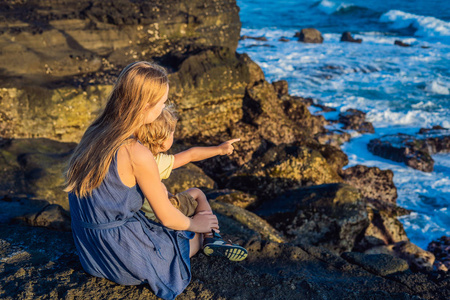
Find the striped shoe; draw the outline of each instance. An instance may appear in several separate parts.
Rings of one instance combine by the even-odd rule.
[[[231,243],[231,240],[229,243],[225,242],[219,234],[213,230],[213,237],[208,237],[204,239],[204,243],[203,250],[204,254],[208,256],[225,257],[232,261],[242,261],[247,257],[248,253],[246,249],[236,244]]]

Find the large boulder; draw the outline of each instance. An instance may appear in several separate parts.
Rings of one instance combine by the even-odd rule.
[[[84,89],[71,86],[52,88],[29,86],[4,88],[0,89],[0,118],[1,122],[0,129],[0,135],[4,138],[46,138],[58,140],[66,142],[78,142],[84,132],[99,112],[104,104],[108,95],[112,89],[112,85],[98,85],[89,86]]]
[[[343,181],[318,150],[313,150],[298,143],[291,144],[269,145],[265,151],[256,157],[250,162],[242,166],[230,176],[227,182],[227,187],[255,193],[263,198],[269,198],[282,193],[286,190],[295,187],[307,185],[342,182]]]
[[[215,182],[208,176],[203,172],[201,168],[191,163],[176,169],[172,171],[170,177],[161,181],[165,184],[168,191],[174,194],[181,192],[194,187],[205,189],[211,189],[215,188]]]
[[[255,212],[264,218],[278,230],[284,233],[293,243],[300,244],[320,245],[329,249],[334,252],[339,253],[352,250],[358,237],[364,232],[370,222],[367,210],[367,204],[357,189],[348,185],[339,183],[340,184],[326,184],[296,189],[289,191],[275,199],[263,203]]]
[[[295,34],[295,37],[298,37],[300,42],[309,43],[323,43],[324,38],[321,34],[321,32],[314,28],[304,28],[299,32]]]
[[[187,2],[171,0],[165,2],[151,1],[112,0],[97,2],[86,0],[69,0],[64,2],[52,1],[33,1],[32,3],[11,1],[1,7],[0,12],[3,28],[0,32],[0,46],[2,53],[0,60],[4,74],[8,76],[42,80],[59,78],[93,72],[116,65],[125,65],[133,61],[148,60],[188,46],[203,47],[218,46],[237,49],[241,24],[239,18],[239,9],[234,0],[223,0],[206,4],[198,0]]]

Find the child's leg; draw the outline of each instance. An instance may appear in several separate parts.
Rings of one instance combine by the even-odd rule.
[[[197,213],[201,211],[212,211],[211,207],[208,201],[206,196],[200,189],[196,188],[191,188],[185,191],[189,194],[197,201],[198,205],[195,211],[195,213]]]
[[[190,252],[189,257],[191,257],[195,255],[203,246],[203,237],[201,233],[196,233],[194,237],[194,238],[189,241],[190,245]]]
[[[226,242],[222,238],[219,234],[218,235],[219,230],[214,230],[214,232],[206,233],[199,237],[200,242],[203,242],[200,247],[203,247],[203,252],[208,256],[216,256],[225,257],[233,261],[240,261],[246,258],[248,254],[246,249],[238,245]],[[195,210],[195,214],[202,211],[212,211],[210,204],[207,200],[206,196],[200,189],[196,188],[192,188],[184,191],[193,197],[198,204]],[[197,242],[191,242],[191,245],[195,243],[194,247],[199,244]]]

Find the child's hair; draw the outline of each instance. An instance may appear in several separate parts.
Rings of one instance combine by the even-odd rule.
[[[110,164],[115,154],[121,145],[141,127],[145,124],[145,112],[155,106],[167,92],[169,80],[165,69],[157,65],[143,61],[130,64],[122,70],[108,98],[104,110],[88,128],[72,154],[66,175],[67,180],[65,191],[74,193],[80,198],[90,195],[94,189],[102,183],[109,169]]]
[[[176,125],[178,118],[174,107],[171,103],[163,109],[161,114],[156,120],[149,124],[144,125],[138,130],[136,138],[145,146],[148,147],[155,156],[161,151],[163,144],[170,136],[175,130]]]

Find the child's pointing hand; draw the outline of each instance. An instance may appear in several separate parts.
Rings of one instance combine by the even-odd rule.
[[[236,138],[238,139],[232,139],[227,141],[223,143],[218,146],[220,150],[222,156],[223,155],[231,155],[233,152],[234,148],[232,144],[236,142],[240,141],[240,138]]]

